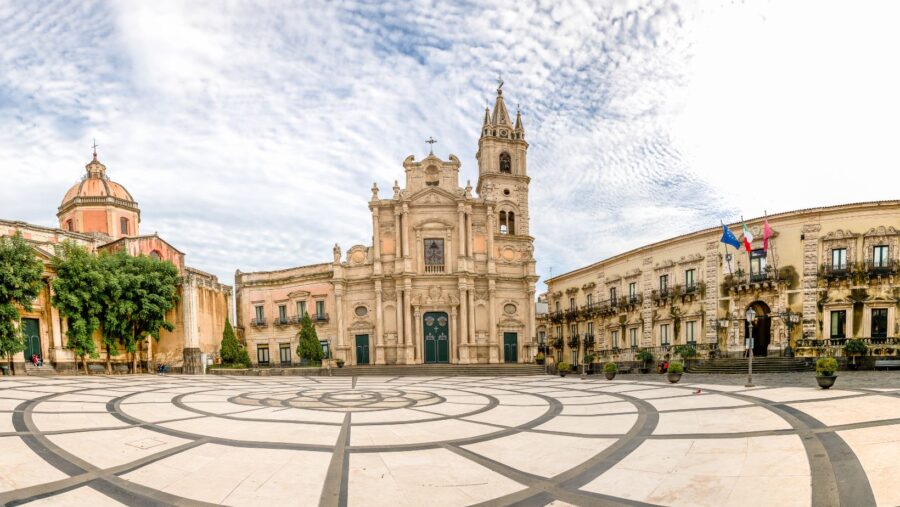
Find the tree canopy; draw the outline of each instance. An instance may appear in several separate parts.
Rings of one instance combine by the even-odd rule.
[[[68,322],[66,346],[74,351],[76,355],[81,358],[83,369],[87,373],[86,356],[96,358],[98,355],[93,336],[94,331],[100,328],[103,314],[103,305],[102,296],[106,287],[106,278],[100,266],[100,262],[84,248],[67,240],[57,247],[56,257],[51,261],[57,277],[52,282],[53,289],[52,304],[58,308],[61,314]]]
[[[238,341],[235,335],[233,328],[228,319],[226,319],[221,346],[220,353],[223,364],[231,366],[241,365],[246,367],[250,367],[250,359],[247,351]]]
[[[304,315],[300,321],[301,328],[299,334],[299,342],[296,349],[297,354],[301,359],[305,359],[311,362],[316,363],[321,362],[324,356],[324,351],[317,335],[314,324],[308,315]]]
[[[18,306],[27,311],[32,311],[32,302],[39,295],[42,288],[42,280],[43,264],[27,241],[17,232],[13,237],[0,236],[0,357],[6,357],[12,368],[12,355],[25,349]]]

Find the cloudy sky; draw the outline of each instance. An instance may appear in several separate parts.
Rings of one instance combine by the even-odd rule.
[[[532,226],[541,275],[561,272],[640,245],[734,219],[813,206],[898,197],[897,120],[900,116],[900,76],[896,52],[900,45],[898,2],[675,2],[657,1],[489,2],[218,2],[184,1],[60,2],[0,0],[0,217],[53,226],[61,195],[82,175],[95,136],[109,175],[128,188],[142,206],[142,233],[156,232],[187,253],[189,263],[232,283],[234,270],[275,269],[329,260],[336,240],[344,247],[370,241],[369,189],[375,180],[383,190],[402,177],[402,159],[427,155],[426,137],[435,136],[438,156],[458,155],[464,179],[476,180],[475,150],[484,107],[493,100],[497,74],[502,73],[507,104],[520,104],[529,141]]]

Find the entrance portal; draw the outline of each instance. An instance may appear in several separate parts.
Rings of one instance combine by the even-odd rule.
[[[509,363],[516,363],[517,361],[518,350],[517,343],[517,333],[511,332],[504,332],[504,362]]]
[[[31,362],[33,354],[43,359],[40,345],[39,324],[39,319],[25,318],[22,321],[23,332],[25,341],[24,358],[26,363]]]
[[[752,337],[753,355],[759,357],[766,357],[771,337],[771,320],[769,307],[763,301],[757,301],[749,304],[748,309],[752,308],[755,313],[755,319],[751,322],[745,321],[745,348],[748,342]]]
[[[424,363],[449,363],[449,319],[446,313],[442,312],[426,312],[423,317],[424,345]]]
[[[356,335],[356,365],[362,365],[369,364],[369,335],[366,334],[362,335]]]

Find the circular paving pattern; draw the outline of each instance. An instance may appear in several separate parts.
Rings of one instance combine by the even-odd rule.
[[[746,389],[740,386],[658,383],[654,375],[628,376],[642,381],[547,377],[467,378],[364,377],[356,378],[139,376],[0,380],[0,504],[183,505],[230,504],[408,505],[527,504],[619,505],[624,504],[695,505],[701,499],[711,505],[773,504],[786,505],[895,505],[900,497],[890,478],[900,472],[900,464],[882,457],[900,454],[900,389],[819,390],[795,387]]]

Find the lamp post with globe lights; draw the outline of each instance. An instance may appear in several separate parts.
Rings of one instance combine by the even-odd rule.
[[[745,338],[745,344],[748,350],[748,379],[745,387],[755,387],[752,381],[753,348],[754,347],[753,332],[753,322],[757,315],[755,310],[752,307],[747,309],[745,316],[748,326],[747,327],[747,335]]]

